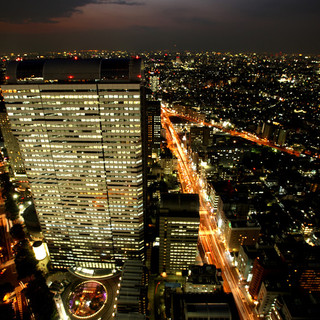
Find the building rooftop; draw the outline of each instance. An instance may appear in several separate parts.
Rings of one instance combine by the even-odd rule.
[[[320,319],[320,301],[315,296],[310,294],[311,295],[303,295],[297,296],[289,295],[282,296],[283,302],[285,303],[286,307],[289,312],[292,319],[300,319],[313,320]]]
[[[243,250],[246,255],[251,259],[255,259],[257,256],[259,252],[259,250],[256,246],[250,245],[242,245]]]
[[[209,265],[205,264],[201,266],[197,265],[190,266],[190,274],[188,277],[188,281],[195,284],[220,284],[220,275],[218,280],[218,275],[222,274],[221,273],[221,270],[216,268],[214,265]]]
[[[231,226],[234,229],[238,229],[236,228],[242,229],[244,228],[249,229],[247,228],[254,229],[258,229],[260,230],[261,228],[258,223],[259,222],[244,220],[230,220]]]
[[[195,194],[172,194],[168,193],[161,196],[161,210],[160,212],[162,216],[168,214],[172,217],[199,217],[199,195]]]
[[[226,303],[186,303],[185,308],[185,312],[188,317],[188,318],[195,317],[198,319],[203,318],[223,319],[232,319],[232,316],[230,308],[228,304]]]
[[[8,63],[5,76],[6,84],[18,84],[51,83],[55,83],[110,82],[140,82],[143,75],[143,64],[141,58],[121,59],[108,59],[94,58],[92,59],[40,59],[34,60],[12,61]]]

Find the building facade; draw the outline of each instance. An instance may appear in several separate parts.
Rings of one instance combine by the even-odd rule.
[[[145,276],[146,272],[145,268],[140,260],[127,260],[124,264],[122,272],[121,280],[119,284],[118,293],[116,301],[115,319],[130,319],[134,316],[138,317],[133,319],[145,319],[145,315],[147,312],[147,291],[146,278]]]
[[[10,165],[12,171],[15,176],[20,175],[25,173],[24,162],[20,150],[19,144],[15,136],[13,135],[7,113],[5,109],[4,104],[0,100],[0,116],[1,132],[4,140],[4,144],[6,151],[6,155],[8,156]]]
[[[156,158],[159,156],[161,139],[160,137],[161,119],[160,115],[161,111],[160,106],[160,102],[158,101],[148,101],[146,105],[147,130],[146,141],[147,143],[148,157]]]
[[[224,234],[227,245],[228,251],[239,251],[241,245],[255,245],[258,241],[261,230],[260,226],[253,222],[238,220],[229,220],[228,218],[225,229],[225,234]]]
[[[8,83],[1,86],[13,132],[19,141],[43,234],[48,245],[53,267],[64,268],[74,266],[89,268],[114,268],[128,258],[144,258],[144,218],[142,125],[141,118],[143,103],[141,93],[142,64],[140,59],[114,60],[93,59],[87,60],[54,59],[17,62],[8,65],[6,78]]]
[[[197,253],[198,234],[200,221],[199,212],[199,198],[197,194],[163,194],[161,198],[161,203],[159,223],[160,246],[159,251],[159,272],[174,273],[181,272],[185,270],[188,270],[189,266],[195,264]]]

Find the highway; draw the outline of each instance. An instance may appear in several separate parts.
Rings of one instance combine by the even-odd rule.
[[[208,200],[206,188],[206,183],[193,168],[192,162],[187,153],[170,119],[171,113],[164,107],[162,107],[161,114],[161,120],[162,126],[166,131],[166,135],[168,146],[172,152],[178,159],[178,172],[183,193],[195,193],[199,194],[200,204],[200,221],[199,236],[200,244],[208,262],[216,265],[216,267],[221,269],[226,283],[224,286],[226,293],[231,291],[235,300],[241,319],[245,320],[258,319],[253,311],[254,307],[252,300],[250,301],[249,297],[243,293],[239,286],[239,279],[236,271],[231,262],[229,252],[227,252],[222,241],[219,239],[212,205]]]
[[[204,126],[213,127],[218,129],[233,136],[237,136],[255,143],[261,145],[267,146],[286,153],[293,155],[297,157],[304,156],[309,156],[315,158],[320,159],[320,154],[316,153],[312,153],[310,150],[305,150],[302,152],[295,150],[291,147],[280,146],[266,139],[259,138],[259,137],[251,133],[244,131],[239,131],[226,128],[222,125],[218,123],[211,123],[203,121],[201,118],[196,118],[196,117],[178,113],[173,109],[169,109],[162,105],[162,110],[166,111],[167,115],[176,116],[186,120],[200,124]]]

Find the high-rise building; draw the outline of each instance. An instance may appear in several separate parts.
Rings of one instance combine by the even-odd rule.
[[[8,64],[6,77],[7,83],[1,86],[13,132],[19,141],[32,191],[43,234],[49,249],[52,265],[59,268],[75,266],[87,268],[114,268],[128,258],[144,259],[144,219],[142,121],[143,98],[141,92],[143,74],[142,61],[138,58],[113,60],[97,59],[78,59],[27,60]]]
[[[260,233],[262,228],[256,222],[248,220],[248,221],[230,219],[227,219],[225,224],[224,233],[224,237],[226,241],[227,247],[232,252],[239,251],[241,245],[254,245],[258,242]]]
[[[25,173],[24,163],[22,158],[21,153],[18,142],[15,136],[13,135],[8,117],[4,105],[5,104],[0,100],[0,121],[1,127],[0,127],[2,135],[4,140],[4,144],[6,151],[6,155],[8,156],[10,165],[12,171],[15,176]]]
[[[281,129],[280,128],[277,138],[277,144],[281,146],[285,144],[287,135],[287,132],[288,134],[287,130]]]
[[[212,128],[206,127],[191,127],[190,130],[190,140],[192,147],[196,148],[197,145],[199,145],[203,147],[207,147],[210,145],[212,145],[213,139],[213,132]]]
[[[273,124],[264,122],[263,125],[262,130],[262,134],[261,136],[262,138],[271,139],[274,132],[274,128]]]
[[[157,70],[153,71],[151,71],[150,74],[149,83],[150,81],[150,89],[153,91],[151,92],[155,92],[159,90],[160,82],[160,78],[159,71]]]
[[[257,314],[261,317],[265,317],[271,319],[276,319],[267,316],[271,314],[273,308],[277,302],[277,298],[281,295],[284,295],[289,293],[290,284],[286,281],[287,279],[283,279],[273,278],[272,275],[269,279],[265,279],[261,284],[257,299],[258,303],[256,307]]]
[[[161,109],[160,102],[158,101],[148,101],[146,105],[146,109],[145,110],[147,121],[146,120],[147,126],[147,133],[146,137],[147,147],[148,152],[147,150],[148,157],[152,157],[156,158],[159,154],[160,150],[160,143],[161,139],[160,134],[161,122],[161,118],[160,113],[161,115]]]
[[[161,203],[159,223],[160,246],[159,251],[159,272],[174,273],[180,272],[188,270],[189,266],[195,264],[197,255],[198,233],[200,221],[199,210],[199,196],[196,194],[172,194],[168,193],[161,196]]]
[[[275,277],[279,278],[284,277],[286,267],[273,246],[269,248],[263,248],[259,253],[253,264],[252,273],[252,278],[249,287],[249,292],[254,299],[257,299],[262,282],[267,278],[271,277],[275,278]]]
[[[121,282],[120,280],[118,291],[115,314],[115,319],[145,319],[145,315],[147,311],[147,300],[146,271],[144,267],[142,262],[138,260],[127,260],[124,264],[122,271]]]

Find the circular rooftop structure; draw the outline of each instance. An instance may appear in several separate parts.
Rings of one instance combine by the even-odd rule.
[[[68,268],[68,271],[75,276],[84,279],[90,279],[101,280],[111,278],[115,276],[119,271],[115,269],[111,270],[112,269],[92,269],[76,266]]]
[[[88,319],[94,316],[102,310],[108,299],[107,294],[107,290],[103,284],[97,281],[84,281],[77,285],[71,293],[70,293],[68,301],[69,311],[73,317],[80,319]]]

